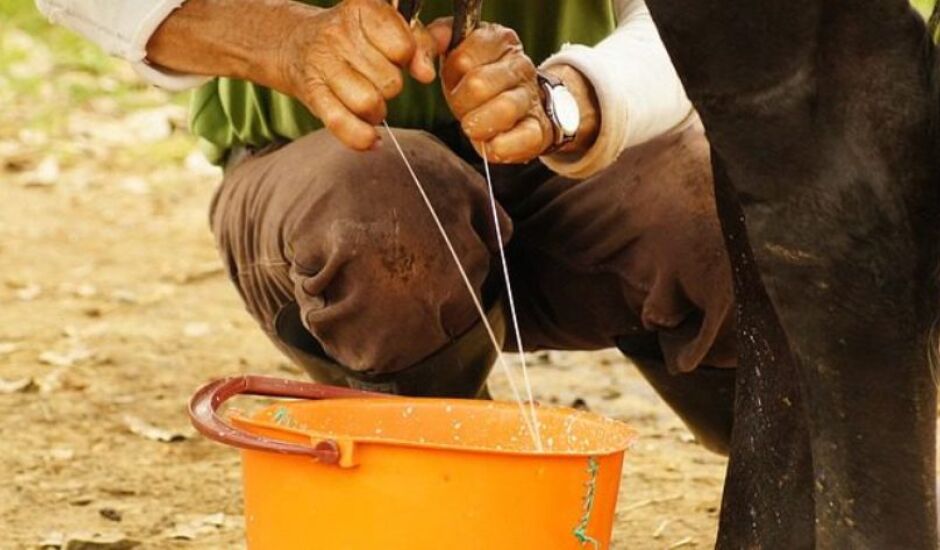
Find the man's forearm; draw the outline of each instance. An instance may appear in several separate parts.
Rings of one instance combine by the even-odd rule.
[[[613,3],[617,9],[618,27],[615,32],[594,47],[579,45],[567,47],[544,63],[543,70],[551,70],[555,67],[571,66],[591,84],[599,110],[598,130],[592,146],[582,154],[575,150],[565,150],[558,154],[546,156],[542,159],[554,171],[573,178],[585,178],[609,166],[627,148],[641,144],[674,129],[690,118],[692,108],[642,0],[618,0]]]
[[[281,46],[285,37],[323,10],[288,0],[188,0],[168,17],[151,37],[147,45],[147,59],[152,63],[181,73],[240,78],[283,91],[287,85],[282,71]]]

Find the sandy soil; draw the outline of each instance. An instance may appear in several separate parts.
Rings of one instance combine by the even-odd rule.
[[[186,132],[182,101],[139,84],[129,71],[69,34],[44,25],[26,0],[14,0],[0,9],[0,175],[0,548],[70,547],[95,548],[237,548],[244,545],[238,453],[196,437],[185,416],[185,403],[199,384],[235,372],[303,377],[270,345],[245,312],[221,270],[207,227],[206,210],[220,173],[203,162]],[[570,404],[580,397],[593,410],[629,422],[641,437],[626,461],[616,533],[616,548],[708,547],[713,544],[725,460],[702,449],[627,363],[615,351],[589,354],[557,353],[541,355],[533,372],[535,395],[540,401]],[[498,398],[508,395],[499,377],[492,381]],[[141,423],[150,437],[165,436],[175,442],[157,441],[139,434]]]

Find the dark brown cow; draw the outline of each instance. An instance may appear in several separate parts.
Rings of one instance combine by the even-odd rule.
[[[674,62],[704,122],[712,145],[718,206],[735,273],[741,357],[735,388],[730,464],[725,489],[718,546],[724,548],[937,549],[935,489],[936,388],[930,358],[938,309],[937,267],[940,223],[940,188],[936,51],[924,22],[904,0],[697,0],[649,0],[650,8]]]

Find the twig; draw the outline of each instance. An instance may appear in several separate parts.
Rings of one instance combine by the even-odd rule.
[[[671,519],[663,520],[653,533],[652,536],[655,539],[659,539],[662,535],[666,528],[673,520]]]
[[[681,548],[681,547],[694,545],[694,539],[691,537],[686,537],[674,543],[668,547],[667,546],[667,550],[672,550],[677,548]]]
[[[635,503],[623,509],[621,513],[627,513],[651,505],[674,501],[684,498],[683,493],[671,496],[654,499],[646,499]]]

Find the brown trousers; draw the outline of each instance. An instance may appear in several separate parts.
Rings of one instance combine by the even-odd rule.
[[[397,372],[431,355],[479,321],[471,300],[419,194],[387,135],[380,150],[363,154],[348,150],[323,130],[281,147],[231,162],[212,206],[211,222],[224,262],[248,309],[275,343],[285,350],[276,319],[287,309],[298,311],[304,326],[333,360],[357,371]],[[524,345],[528,349],[590,350],[614,346],[620,337],[657,335],[662,357],[671,371],[689,371],[700,365],[734,367],[731,276],[714,207],[708,144],[699,126],[627,151],[610,169],[582,182],[555,176],[540,164],[493,168]],[[452,147],[424,131],[394,130],[430,196],[478,291],[489,281],[499,281],[497,246],[485,182],[476,168],[463,159],[467,147],[452,140]]]

